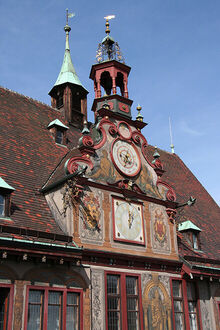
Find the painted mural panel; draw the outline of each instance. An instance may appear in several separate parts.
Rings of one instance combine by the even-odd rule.
[[[105,312],[104,307],[105,309],[104,298],[104,290],[103,292],[104,286],[104,274],[102,270],[97,270],[93,269],[92,272],[92,329],[95,330],[101,330],[105,328],[104,325],[104,318]]]
[[[149,209],[151,217],[151,235],[152,247],[153,251],[157,253],[170,254],[171,250],[170,233],[167,214],[163,206],[151,203],[150,205],[149,203]]]
[[[143,275],[143,279],[142,283],[144,282],[146,283],[143,288],[143,299],[144,321],[144,328],[147,330],[168,330],[172,329],[171,314],[171,300],[168,292],[164,284],[162,283],[160,278],[157,273],[151,274],[147,274],[147,276]],[[146,282],[147,277],[149,280]]]
[[[103,242],[103,215],[102,198],[103,200],[102,192],[96,189],[89,189],[85,190],[82,198],[80,202],[79,211],[79,231],[82,242],[100,244]]]

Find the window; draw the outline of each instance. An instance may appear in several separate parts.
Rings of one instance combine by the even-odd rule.
[[[60,108],[63,107],[63,91],[59,92],[58,91],[57,97],[57,101],[56,106],[58,110]]]
[[[184,317],[185,319],[184,312],[183,298],[182,287],[182,282],[180,281],[176,281],[176,280],[172,282],[173,294],[173,306],[175,325],[176,329],[180,330],[185,328]]]
[[[0,217],[10,217],[10,204],[11,194],[7,192],[8,193],[2,192],[4,193],[0,193]]]
[[[1,193],[0,196],[0,216],[4,216],[5,214],[5,195],[4,197]]]
[[[63,137],[64,135],[63,130],[62,130],[57,127],[56,129],[55,142],[59,144],[63,144]]]
[[[26,330],[60,330],[64,329],[69,330],[77,330],[82,329],[82,317],[80,320],[80,315],[82,315],[82,290],[78,289],[74,290],[61,289],[55,288],[46,288],[42,287],[38,288],[34,287],[29,287],[28,294],[26,313]]]
[[[198,329],[198,325],[197,308],[197,304],[196,289],[195,282],[187,282],[187,293],[188,307],[190,326],[190,330],[196,330]]]
[[[139,276],[128,275],[123,273],[124,274],[120,274],[106,273],[106,295],[107,317],[107,330],[117,330],[121,329],[136,330],[143,329],[141,310],[141,303],[140,299],[141,295],[140,290],[140,280]]]
[[[199,310],[196,283],[192,281],[178,280],[172,280],[172,294],[174,321],[175,329],[178,330],[186,329],[195,330],[199,330]]]
[[[198,249],[199,248],[198,239],[198,234],[194,232],[192,232],[192,244],[194,249]]]
[[[12,317],[12,304],[13,300],[12,298],[13,292],[13,288],[10,284],[9,286],[5,285],[4,286],[0,284],[0,330],[7,330],[11,329]]]

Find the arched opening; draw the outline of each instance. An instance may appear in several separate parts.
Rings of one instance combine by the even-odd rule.
[[[117,73],[116,82],[116,86],[120,88],[121,95],[124,96],[124,84],[123,80],[124,82],[124,77],[122,73],[120,72]]]
[[[101,74],[100,85],[101,83],[101,85],[104,89],[106,95],[111,95],[112,85],[112,79],[109,72],[105,71]]]

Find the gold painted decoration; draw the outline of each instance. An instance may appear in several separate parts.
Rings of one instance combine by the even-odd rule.
[[[88,194],[90,195],[85,195],[83,199],[83,203],[81,203],[82,208],[81,209],[82,213],[82,217],[84,226],[84,229],[88,229],[93,231],[97,230],[99,233],[100,229],[100,226],[99,221],[101,213],[100,212],[100,205],[98,197],[92,194]]]
[[[143,303],[144,315],[144,319],[145,329],[152,330],[168,330],[172,329],[171,320],[171,301],[164,285],[159,279],[158,274],[153,274],[152,280],[147,283],[144,290]]]
[[[163,217],[163,213],[158,210],[155,210],[155,216],[154,227],[154,231],[155,239],[157,240],[161,243],[165,242],[167,240],[166,233],[166,227],[164,223]]]

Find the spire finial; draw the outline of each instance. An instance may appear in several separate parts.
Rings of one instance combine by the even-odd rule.
[[[105,31],[108,36],[110,32],[109,25],[109,20],[115,18],[115,15],[109,15],[103,18],[106,19],[106,25],[105,23],[106,27],[106,31]]]
[[[169,119],[169,124],[170,136],[171,146],[170,144],[172,154],[176,153],[175,152],[174,150],[173,139],[172,134],[171,121],[170,116]]]
[[[143,122],[143,117],[141,113],[139,112],[143,109],[142,108],[138,103],[138,106],[136,108],[138,112],[137,117],[136,115],[136,120]]]
[[[66,44],[65,48],[66,50],[70,50],[69,43],[69,33],[71,30],[70,26],[68,24],[68,19],[74,17],[75,15],[75,13],[70,13],[69,14],[68,9],[66,9],[66,24],[64,28],[66,35]]]

